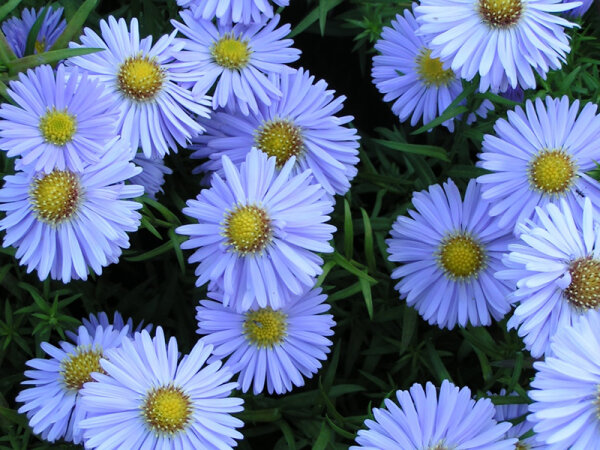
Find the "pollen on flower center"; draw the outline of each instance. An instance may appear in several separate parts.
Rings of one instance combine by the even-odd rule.
[[[530,162],[528,171],[530,184],[535,189],[542,191],[543,193],[553,195],[562,194],[571,188],[576,176],[576,166],[570,154],[562,149],[548,150],[544,149]]]
[[[154,99],[163,86],[165,78],[165,72],[156,61],[154,58],[140,55],[128,58],[120,65],[117,75],[117,85],[120,91],[126,96],[137,101],[148,101]]]
[[[423,48],[416,57],[417,71],[422,82],[428,86],[441,86],[449,84],[453,80],[455,79],[455,73],[450,69],[444,69],[440,58],[431,58],[431,49]]]
[[[44,38],[43,37],[41,41],[37,40],[36,40],[34,44],[34,48],[36,53],[39,54],[44,52],[46,48],[46,39]]]
[[[183,430],[190,423],[193,411],[192,404],[188,395],[184,393],[181,388],[170,385],[158,388],[154,388],[147,393],[141,408],[143,417],[147,425],[157,434],[172,435]]]
[[[276,157],[276,164],[279,169],[285,164],[290,157],[299,155],[303,148],[303,141],[300,128],[288,120],[278,120],[266,121],[257,129],[255,139],[257,147],[267,155]]]
[[[427,450],[449,450],[449,446],[448,448],[444,443],[444,441],[442,441],[440,442],[427,448]]]
[[[33,210],[39,220],[54,225],[61,223],[71,218],[77,210],[82,197],[82,188],[77,174],[67,171],[54,170],[53,172],[34,179],[30,187],[30,201],[33,207]]]
[[[577,307],[585,309],[597,309],[600,304],[600,261],[589,257],[576,259],[572,262],[569,268],[569,272],[571,276],[571,282],[568,287],[564,290],[564,294],[568,301]]]
[[[240,37],[236,37],[232,34],[226,34],[213,44],[210,50],[215,62],[219,65],[228,69],[237,70],[245,68],[249,61],[251,52],[247,41],[242,41]]]
[[[287,316],[283,312],[266,307],[253,311],[247,312],[245,320],[243,324],[244,333],[246,337],[251,343],[260,348],[272,348],[273,346],[281,343],[286,335],[287,327]]]
[[[225,230],[224,233],[228,240],[229,245],[233,247],[236,252],[243,254],[261,252],[270,241],[272,232],[270,219],[264,209],[253,205],[248,205],[244,206],[238,206],[232,211],[226,214],[224,226]]]
[[[452,279],[466,279],[477,275],[483,268],[485,264],[485,253],[481,244],[476,241],[473,237],[466,233],[449,234],[441,241],[439,249],[437,253],[438,261],[448,277]]]
[[[45,141],[58,146],[62,146],[69,142],[71,142],[77,130],[77,122],[75,116],[68,113],[66,109],[60,111],[55,108],[51,108],[40,118],[39,125],[40,132]]]
[[[517,23],[522,15],[523,9],[522,0],[479,0],[479,12],[484,22],[494,28],[507,28]]]
[[[64,383],[68,389],[76,391],[82,388],[84,383],[93,380],[90,373],[94,372],[105,373],[100,364],[100,360],[103,355],[101,349],[97,349],[93,350],[90,346],[78,346],[70,356],[61,361],[61,368],[60,372]]]

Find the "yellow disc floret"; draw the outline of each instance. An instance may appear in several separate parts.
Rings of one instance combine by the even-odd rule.
[[[439,263],[448,278],[455,280],[462,280],[476,276],[484,268],[486,256],[482,245],[475,240],[470,234],[461,232],[447,235],[441,242],[437,255]]]
[[[184,430],[191,420],[193,410],[190,398],[181,388],[170,385],[158,388],[154,388],[147,393],[141,408],[143,417],[146,423],[152,431],[159,435],[172,435]]]
[[[156,62],[155,58],[150,58],[146,56],[139,55],[127,58],[121,65],[117,74],[117,85],[119,90],[127,97],[133,100],[142,102],[152,100],[159,93],[163,86],[165,79],[165,73],[163,68]]]
[[[77,129],[77,122],[75,116],[68,113],[66,109],[62,110],[58,110],[55,108],[46,110],[48,111],[41,117],[39,123],[39,128],[43,138],[47,142],[58,146],[62,146],[72,141]]]
[[[44,38],[43,37],[41,41],[37,40],[36,40],[34,44],[34,48],[35,52],[39,54],[45,52],[46,46],[46,39]]]
[[[89,346],[78,346],[71,355],[61,361],[61,367],[60,372],[65,386],[70,390],[77,391],[82,388],[85,382],[93,381],[91,374],[93,372],[105,373],[100,364],[100,360],[103,355],[101,349],[93,349]]]
[[[431,49],[423,48],[419,53],[416,59],[417,67],[417,72],[421,81],[428,86],[443,86],[447,85],[456,78],[454,72],[450,69],[444,69],[440,58],[431,58]]]
[[[600,261],[589,257],[576,259],[570,264],[569,271],[571,278],[571,282],[568,287],[564,290],[564,294],[570,303],[579,308],[586,309],[597,309],[600,305]]]
[[[221,66],[231,70],[238,70],[246,67],[250,59],[251,50],[249,49],[248,42],[241,39],[241,37],[237,37],[232,34],[226,34],[213,44],[210,51],[213,58],[216,63]]]
[[[254,205],[237,206],[233,211],[226,213],[224,225],[224,234],[228,240],[228,244],[232,246],[235,251],[241,254],[256,253],[263,251],[271,239],[272,232],[270,219],[264,209]]]
[[[537,154],[534,159],[530,162],[528,172],[530,184],[533,188],[549,195],[559,195],[564,193],[570,189],[575,181],[577,168],[570,154],[562,149],[549,150],[545,149]]]
[[[46,174],[34,179],[30,187],[30,201],[34,212],[38,219],[46,223],[53,225],[59,224],[69,219],[76,213],[82,198],[82,190],[78,175],[69,171],[55,170],[49,174]]]
[[[279,169],[285,164],[290,157],[299,155],[303,148],[303,141],[301,133],[301,129],[288,120],[280,120],[265,121],[257,130],[255,138],[256,144],[259,149],[268,155],[276,157],[276,164]]]
[[[286,336],[287,326],[287,317],[283,312],[266,307],[253,311],[247,312],[243,327],[244,333],[247,339],[255,346],[261,348],[271,348],[275,345],[280,344]]]
[[[479,13],[485,23],[494,28],[507,28],[517,23],[522,15],[523,9],[523,5],[521,0],[479,0]]]

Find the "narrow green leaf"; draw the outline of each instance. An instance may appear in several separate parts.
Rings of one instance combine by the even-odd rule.
[[[42,10],[40,14],[34,23],[27,36],[26,45],[24,55],[32,55],[34,52],[34,47],[40,30],[44,20],[48,12],[49,8],[50,7],[46,6]]]
[[[24,57],[13,61],[7,64],[9,75],[13,76],[20,72],[23,72],[30,68],[45,64],[52,64],[71,57],[85,55],[105,50],[101,48],[74,48],[72,49],[64,49],[48,51],[40,54],[30,55]]]
[[[7,41],[6,37],[0,29],[0,63],[2,63],[2,67],[0,69],[0,73],[8,71],[7,64],[16,59],[16,56]]]
[[[324,450],[326,449],[331,437],[331,433],[329,428],[326,423],[327,422],[322,422],[321,429],[317,438],[313,445],[312,450]]]
[[[291,38],[299,34],[304,31],[316,22],[319,18],[320,12],[320,8],[318,7],[312,11],[303,19],[296,26],[286,37]],[[329,3],[329,9],[330,11],[345,0],[331,0]]]
[[[236,415],[245,422],[275,422],[281,420],[281,413],[279,408],[271,408],[273,409],[250,410],[244,410]]]
[[[139,255],[127,257],[124,258],[125,260],[135,262],[139,262],[147,260],[152,259],[171,250],[173,248],[173,244],[170,239],[169,241],[149,251]]]
[[[8,0],[4,5],[0,7],[0,22],[20,4],[21,0]]]
[[[12,100],[8,94],[8,89],[7,85],[0,81],[0,95],[6,99],[7,101],[11,102]]]
[[[323,282],[332,268],[335,267],[336,263],[335,261],[327,261],[323,266],[321,276],[320,274],[318,278],[315,287],[320,287]]]
[[[423,156],[433,157],[444,161],[449,162],[446,150],[440,147],[431,145],[427,145],[411,144],[403,142],[383,140],[384,139],[373,139],[373,141],[387,148],[407,153],[416,154]]]
[[[413,308],[405,305],[403,313],[403,324],[401,334],[401,353],[403,353],[407,350],[410,343],[415,333],[417,325],[418,318],[416,310]]]
[[[293,430],[287,422],[282,420],[276,422],[280,429],[282,433],[287,444],[287,448],[290,450],[296,450],[296,448]]]
[[[372,298],[371,285],[363,278],[359,278],[359,282],[367,310],[370,319],[373,320],[373,303]]]
[[[362,271],[356,267],[342,255],[336,251],[332,256],[332,258],[338,265],[342,267],[347,271],[355,275],[360,279],[364,279],[374,284],[376,284],[377,281],[366,273]]]
[[[175,234],[174,230],[172,227],[167,233],[171,241],[175,254],[181,270],[182,274],[185,274],[185,268],[186,270],[184,256],[180,246],[182,242],[186,239],[186,237]]]
[[[449,373],[447,369],[441,359],[440,355],[431,342],[427,341],[425,345],[425,353],[428,358],[428,361],[431,365],[431,369],[432,374],[436,377],[436,380],[440,385],[445,378],[452,382],[452,378]]]
[[[50,49],[51,51],[61,49],[68,47],[68,43],[73,40],[77,36],[81,34],[81,29],[90,13],[95,9],[98,0],[86,0],[79,8],[75,14],[71,18],[62,34],[57,39]]]
[[[7,421],[15,424],[24,428],[28,428],[28,419],[24,414],[20,414],[15,410],[8,408],[0,406],[0,416]]]
[[[354,237],[353,226],[349,202],[344,198],[344,252],[347,259],[351,260],[353,256],[353,245]]]
[[[337,425],[326,415],[326,418],[327,422],[334,432],[345,438],[350,440],[354,440],[356,436],[355,437],[355,433],[351,433],[345,430]]]
[[[373,243],[373,236],[370,218],[365,210],[361,206],[361,212],[363,220],[364,234],[364,247],[365,257],[369,271],[374,273],[376,269],[376,264],[375,253]]]
[[[163,205],[155,200],[145,196],[138,198],[141,203],[146,204],[150,206],[159,212],[160,212],[163,217],[170,223],[177,226],[181,224],[179,218]]]

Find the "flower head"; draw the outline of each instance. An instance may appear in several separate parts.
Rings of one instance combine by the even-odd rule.
[[[195,150],[192,158],[211,158],[199,170],[210,172],[215,171],[222,175],[221,157],[226,154],[236,166],[244,161],[251,148],[255,146],[270,156],[275,156],[277,168],[281,168],[292,156],[296,156],[296,164],[292,173],[297,174],[307,169],[311,169],[315,178],[329,194],[344,194],[350,187],[350,182],[357,173],[358,136],[355,129],[342,126],[353,120],[352,116],[334,116],[341,108],[345,97],[334,98],[334,92],[327,89],[327,83],[321,80],[314,84],[314,76],[301,69],[292,73],[272,76],[271,80],[283,94],[281,98],[273,100],[270,106],[260,104],[257,112],[252,112],[247,116],[228,110],[216,112],[210,120],[204,121],[207,133],[195,139],[191,148]]]
[[[479,188],[472,179],[469,184],[463,201],[456,185],[450,180],[442,186],[431,185],[428,191],[415,192],[412,201],[416,211],[409,211],[410,217],[399,216],[393,226],[388,244],[389,260],[403,264],[392,272],[392,279],[401,278],[396,287],[409,306],[414,306],[428,323],[451,329],[457,324],[464,327],[469,323],[476,326],[491,324],[491,319],[500,319],[510,310],[510,304],[505,298],[509,291],[507,285],[493,277],[494,272],[502,268],[501,256],[512,239],[510,230],[498,228],[497,222],[488,215],[489,203],[482,200]]]
[[[325,302],[327,296],[321,293],[321,289],[313,289],[289,301],[279,309],[255,307],[243,313],[222,305],[222,294],[217,292],[209,293],[209,297],[217,301],[203,300],[197,308],[198,334],[205,335],[201,340],[206,343],[214,345],[212,360],[228,358],[225,366],[239,373],[238,381],[243,392],[248,391],[252,385],[254,394],[260,394],[266,388],[269,393],[282,394],[292,390],[294,386],[304,386],[304,377],[311,378],[321,367],[321,360],[325,360],[332,342],[325,337],[333,335],[332,328],[335,324],[332,314],[322,314],[330,309]]]
[[[516,439],[503,436],[512,425],[507,422],[498,423],[493,418],[495,411],[490,399],[481,399],[476,402],[471,398],[471,393],[468,387],[459,388],[445,379],[438,392],[433,384],[428,382],[424,390],[420,384],[415,384],[408,390],[400,390],[396,392],[397,403],[389,399],[384,400],[385,408],[373,408],[374,420],[366,419],[365,424],[367,429],[360,430],[356,439],[358,445],[349,448],[356,450],[361,448],[378,449],[427,449],[436,450],[451,449],[506,450],[515,448]]]
[[[90,313],[88,318],[83,318],[82,320],[83,326],[87,329],[90,334],[94,333],[98,326],[105,328],[110,326],[117,331],[121,331],[126,325],[128,329],[127,336],[133,337],[134,333],[142,330],[143,329],[149,332],[151,332],[153,325],[149,324],[144,327],[143,324],[143,319],[135,328],[133,325],[133,319],[131,318],[124,320],[121,314],[115,310],[112,321],[109,318],[105,311],[97,314]],[[71,340],[76,340],[77,334],[73,333],[72,331],[66,330],[65,333]]]
[[[130,30],[123,18],[118,21],[110,15],[108,22],[100,20],[101,37],[87,27],[80,39],[82,44],[70,43],[70,48],[89,47],[102,48],[106,51],[68,59],[71,63],[85,69],[93,76],[105,83],[111,93],[114,103],[120,107],[117,133],[128,142],[135,152],[139,146],[147,157],[157,157],[162,156],[171,150],[176,151],[178,145],[185,147],[191,138],[202,132],[203,128],[192,118],[192,114],[208,117],[208,100],[200,96],[192,97],[191,93],[174,82],[172,57],[181,48],[181,44],[174,44],[176,30],[170,35],[163,35],[153,46],[151,36],[140,40],[137,18],[131,19]]]
[[[571,9],[566,13],[570,16],[575,17],[581,17],[589,10],[593,3],[593,0],[579,0],[581,3],[581,5],[573,9]],[[567,3],[571,2],[571,0],[562,0],[563,3]]]
[[[221,0],[217,1],[207,0],[176,0],[179,6],[190,8],[193,12],[195,17],[210,20],[217,18],[222,23],[232,22],[236,23],[240,22],[246,24],[263,22],[265,18],[272,18],[274,14],[272,2],[279,6],[287,6],[290,0]]]
[[[13,246],[17,248],[16,256],[29,272],[36,270],[41,281],[49,276],[67,283],[72,279],[86,279],[90,268],[97,274],[102,274],[102,267],[117,261],[123,248],[130,246],[127,232],[138,230],[141,216],[136,210],[142,207],[140,203],[128,199],[143,195],[143,187],[136,185],[125,185],[124,181],[139,173],[140,169],[135,167],[129,160],[130,150],[115,139],[107,144],[107,149],[101,161],[86,167],[82,173],[56,169],[49,173],[23,172],[6,176],[4,185],[0,190],[0,211],[6,211],[6,216],[0,222],[0,230],[6,231],[3,242],[4,247]]]
[[[521,421],[513,425],[504,435],[508,438],[515,438],[519,439],[515,450],[527,450],[541,447],[537,445],[534,437],[523,437],[531,432],[533,425],[526,416],[528,409],[528,403],[516,403],[502,404],[495,405],[495,412],[494,419],[499,422],[506,421]],[[509,399],[518,397],[516,391],[506,396],[506,390],[502,388],[499,395]],[[488,392],[488,395],[492,394]]]
[[[222,368],[220,361],[205,365],[213,347],[198,341],[190,353],[180,360],[176,340],[172,337],[167,344],[162,328],[158,326],[154,339],[145,329],[132,338],[124,338],[121,347],[109,350],[100,362],[103,373],[94,373],[92,382],[86,383],[81,391],[81,402],[89,417],[81,422],[86,448],[119,449],[145,448],[149,449],[170,448],[191,449],[212,448],[231,449],[242,436],[236,429],[244,424],[230,414],[243,410],[241,399],[229,397],[237,383],[228,383],[232,375],[228,369]]]
[[[276,159],[253,148],[238,170],[227,156],[223,156],[224,181],[217,173],[213,177],[211,189],[202,190],[197,199],[188,201],[183,213],[198,220],[198,224],[185,225],[176,229],[177,233],[191,237],[181,245],[185,249],[196,249],[189,262],[201,262],[196,271],[198,287],[210,280],[223,291],[223,304],[233,304],[240,312],[253,306],[279,308],[293,295],[299,295],[314,285],[316,276],[322,272],[322,259],[313,252],[333,252],[329,242],[336,227],[325,223],[332,206],[320,185],[313,182],[310,170],[291,176],[295,160],[293,156],[276,175]]]
[[[132,177],[131,182],[143,186],[145,194],[152,199],[156,199],[156,194],[163,191],[162,187],[165,181],[165,175],[169,175],[173,173],[171,169],[165,165],[163,158],[149,158],[142,154],[137,153],[133,161],[136,165],[142,168],[142,172],[138,175]]]

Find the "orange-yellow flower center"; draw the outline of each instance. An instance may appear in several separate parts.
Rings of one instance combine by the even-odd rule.
[[[472,236],[466,233],[460,233],[456,234],[451,234],[442,239],[437,253],[438,261],[448,278],[462,280],[475,276],[484,268],[486,256],[482,245],[475,240]]]
[[[450,69],[444,69],[440,58],[431,58],[431,50],[423,47],[416,58],[417,68],[417,72],[421,81],[428,86],[445,86],[455,79],[455,73]]]
[[[170,385],[158,388],[154,388],[147,393],[141,408],[143,417],[149,428],[157,434],[168,435],[172,435],[184,430],[191,420],[193,409],[189,396],[183,392],[181,388]]]
[[[34,49],[37,54],[45,52],[46,48],[46,39],[44,38],[43,37],[41,41],[37,40],[35,41],[34,45]]]
[[[82,388],[85,382],[93,381],[91,374],[93,372],[105,373],[100,364],[100,360],[103,355],[101,349],[93,349],[89,346],[77,346],[73,353],[61,361],[61,367],[60,372],[65,386],[70,390],[77,391]]]
[[[165,72],[154,58],[140,55],[128,58],[120,65],[117,75],[117,85],[120,91],[127,97],[133,100],[142,102],[152,100],[159,93],[163,86],[165,78]]]
[[[523,5],[521,0],[479,0],[479,12],[484,22],[494,28],[507,28],[517,23],[522,15],[523,9]]]
[[[39,124],[40,131],[45,141],[58,146],[62,146],[69,142],[71,142],[77,130],[77,122],[75,116],[68,113],[66,109],[60,111],[54,108],[48,110],[40,119]]]
[[[568,287],[564,290],[564,294],[568,301],[575,306],[586,310],[591,309],[597,309],[600,304],[600,261],[589,257],[576,259],[572,262],[569,269],[571,277],[571,282]]]
[[[226,34],[213,44],[210,51],[213,58],[216,63],[221,66],[231,70],[238,70],[246,67],[250,59],[251,50],[249,49],[248,42],[241,39],[241,36],[237,37],[232,34]]]
[[[575,180],[577,168],[570,154],[562,149],[552,150],[548,150],[544,149],[529,163],[529,177],[530,185],[535,189],[543,192],[544,194],[555,195],[563,194],[571,188]]]
[[[32,204],[34,212],[39,220],[52,225],[57,225],[69,219],[76,213],[82,197],[82,190],[78,175],[69,171],[55,170],[49,174],[46,174],[34,179],[30,187],[30,201]]]
[[[303,149],[303,141],[300,128],[288,120],[277,119],[279,120],[265,121],[256,132],[255,140],[258,148],[271,157],[275,155],[277,168],[281,168],[285,164],[290,157],[299,155]]]
[[[270,348],[282,342],[286,335],[287,327],[287,316],[283,312],[266,307],[254,311],[250,311],[245,314],[246,318],[243,324],[244,333],[247,339],[255,346],[261,348]]]
[[[271,240],[272,232],[270,219],[264,209],[254,205],[247,205],[245,206],[238,206],[232,211],[226,214],[224,226],[224,233],[228,240],[229,245],[231,245],[235,251],[243,255],[249,253],[258,253],[262,251]]]

